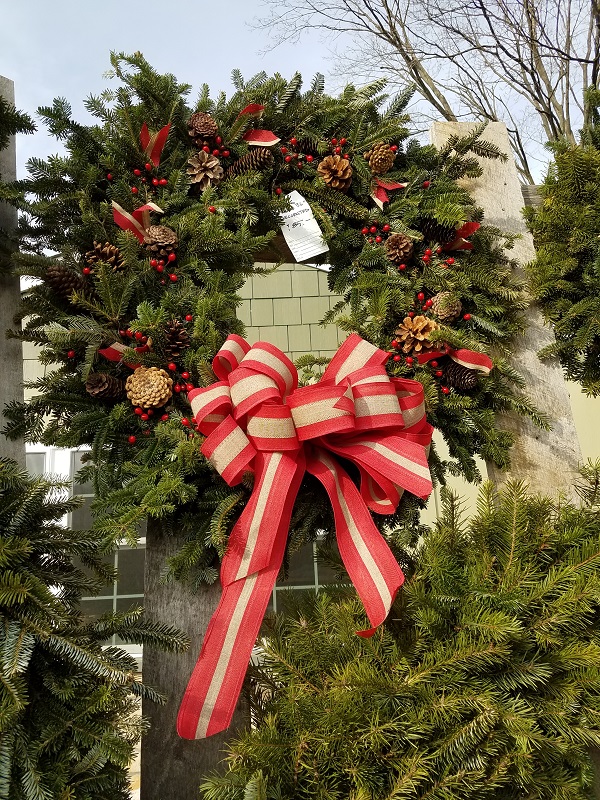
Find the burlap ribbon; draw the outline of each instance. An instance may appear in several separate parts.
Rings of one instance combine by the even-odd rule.
[[[253,495],[233,528],[221,568],[222,596],[208,629],[180,708],[177,727],[180,736],[190,739],[204,738],[227,728],[233,715],[251,653],[283,559],[292,510],[305,470],[318,478],[325,487],[333,508],[339,552],[363,603],[372,628],[359,633],[368,637],[385,619],[404,577],[399,565],[372,520],[369,510],[382,514],[394,513],[404,489],[424,499],[433,489],[426,457],[433,430],[425,419],[423,388],[415,381],[389,378],[384,366],[389,355],[354,334],[342,344],[318,384],[299,388],[296,367],[279,349],[262,341],[251,347],[242,337],[231,335],[212,363],[219,382],[207,388],[193,390],[188,396],[199,428],[207,436],[201,450],[230,486],[239,482],[247,469],[255,472]],[[354,463],[360,474],[360,490],[340,464],[337,455]]]

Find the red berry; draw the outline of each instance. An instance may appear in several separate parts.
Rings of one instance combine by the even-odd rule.
[[[437,377],[441,377],[443,376],[443,372],[442,370],[438,370],[435,372],[435,376]]]
[[[393,356],[393,360],[396,362],[399,362],[401,360],[401,356],[397,354]]]
[[[292,137],[289,141],[292,146],[293,144],[293,146],[297,145],[298,141],[296,137]]]
[[[277,187],[275,190],[275,191],[277,195],[281,195],[282,194],[282,190],[281,187]]]
[[[303,162],[299,162],[297,165],[297,166],[299,169],[303,169],[304,165]]]
[[[148,337],[144,335],[141,340],[142,344],[146,344],[148,340]]]
[[[139,407],[137,407],[134,409],[134,413],[139,416],[141,416],[144,412],[143,408]]]
[[[145,166],[146,171],[151,171],[152,169],[152,164],[150,163],[146,163]]]
[[[436,250],[436,254],[439,255],[442,253],[442,248],[440,247],[439,246]]]
[[[167,261],[172,262],[176,260],[176,254],[172,252],[173,253],[169,253]]]
[[[147,181],[146,177],[142,177],[141,179],[142,183],[147,183]]]
[[[131,189],[131,193],[135,195],[136,194],[138,194],[138,190],[139,191],[137,187],[132,187]]]
[[[140,418],[141,418],[142,421],[146,421],[150,418],[149,417],[148,413],[143,413]]]
[[[209,146],[205,145],[202,149],[204,152],[209,153],[211,152],[211,148]]]
[[[90,269],[92,268],[85,266],[82,271],[85,276],[90,275],[92,270]]]
[[[442,385],[441,390],[445,395],[448,395],[450,393],[450,389],[447,387]]]
[[[430,363],[430,364],[433,368],[437,368],[438,366],[438,362],[436,360],[432,360]]]
[[[162,273],[164,270],[164,265],[159,263],[156,269],[157,272]]]
[[[73,350],[69,350],[67,353],[68,358],[73,358],[76,356],[76,352]]]
[[[182,389],[182,386],[178,383],[173,386],[173,389],[176,393],[180,393]]]
[[[306,160],[308,163],[312,163],[314,159],[315,158],[311,155],[307,155],[306,158]]]
[[[288,155],[284,158],[285,163],[290,163],[292,160],[292,156]]]
[[[377,229],[377,227],[374,223],[373,225],[371,225],[369,229],[370,233],[376,233]]]
[[[429,256],[433,255],[432,254],[432,250],[428,248],[424,251],[424,255]]]
[[[143,337],[143,333],[139,331],[136,331],[134,335],[136,340],[140,341]]]
[[[150,431],[149,429],[145,429],[143,432],[143,433],[145,436],[149,436],[150,435]]]
[[[181,424],[186,427],[188,427],[190,426],[190,422],[188,418],[187,417],[183,417],[181,420]]]
[[[468,313],[467,313],[463,315],[463,319],[466,321],[469,321],[471,319],[471,315]]]
[[[142,173],[141,174],[141,170],[136,168],[136,169],[133,170],[133,172],[136,177],[140,177]]]
[[[331,140],[331,144],[333,145],[337,145],[338,143],[338,142],[337,138],[332,138]]]
[[[383,240],[381,236],[377,236],[376,235],[375,240],[377,243],[381,243]]]
[[[188,314],[184,316],[186,317],[185,318],[186,322],[192,322],[193,320],[193,316],[192,314]]]
[[[451,258],[446,259],[446,263],[449,265],[453,265],[455,263],[455,259],[453,257],[449,257]]]
[[[128,331],[120,329],[122,330],[119,330],[119,335],[124,338],[127,334],[127,332]]]
[[[159,179],[155,177],[152,179],[152,183],[154,186],[158,186],[159,184]]]
[[[108,173],[106,177],[108,181],[112,181],[113,180],[113,176],[112,173]]]
[[[176,371],[177,369],[177,367],[175,363],[174,362],[170,362],[167,366],[168,370],[171,371]]]
[[[428,299],[425,304],[426,309],[427,308],[432,308],[430,307],[434,304],[433,303],[432,299]]]
[[[349,160],[350,158],[349,154],[346,153],[342,155],[342,158],[346,160]]]
[[[169,415],[165,413],[166,414],[161,415],[160,420],[162,421],[166,421],[169,419]]]
[[[148,409],[147,412],[148,416],[153,416],[154,412],[153,409]]]
[[[133,338],[133,333],[130,328],[126,330],[126,334],[129,338]]]
[[[414,318],[415,314],[414,310],[407,313],[410,319]]]
[[[165,261],[162,259],[160,259],[158,263],[159,266],[163,266],[165,265]]]
[[[417,295],[417,299],[420,301],[423,301],[425,298],[425,296],[423,292],[419,292]]]
[[[390,150],[395,153],[398,149],[398,146],[396,145],[392,145],[391,147],[390,145]]]
[[[369,237],[368,240],[368,242],[372,244],[373,242],[374,244],[374,240],[373,237]]]
[[[162,186],[164,186],[168,184],[168,180],[165,178],[163,178],[159,180],[159,184]]]
[[[191,383],[186,383],[186,384],[185,388],[188,393],[194,389],[194,385]]]
[[[223,152],[223,156],[226,158],[228,158],[230,155],[230,151],[228,150],[224,150]]]
[[[208,207],[208,209],[209,213],[213,214],[216,213],[217,210],[215,206],[212,205]]]
[[[391,343],[391,347],[396,348],[398,347],[398,342],[395,338]]]
[[[423,311],[426,311],[428,307],[426,306],[428,305],[424,305],[421,307]]]
[[[422,187],[425,189],[429,188],[430,184],[430,181],[427,180],[423,182]]]
[[[151,259],[150,262],[150,266],[154,267],[154,268],[158,266],[158,260],[156,259]]]
[[[135,444],[136,440],[136,436],[132,435],[128,436],[128,441],[131,445]]]
[[[178,281],[178,277],[176,274],[172,273],[168,275],[171,282],[176,282]]]
[[[398,268],[401,271],[406,270],[407,266],[407,265],[403,263],[399,265]]]
[[[215,139],[216,144],[221,145],[222,143],[222,138],[221,136],[217,136]]]
[[[339,147],[335,147],[334,152],[339,155],[342,151],[342,148],[338,146]]]
[[[406,362],[409,366],[412,365],[414,361],[413,357],[409,356],[408,355],[405,359]]]
[[[367,227],[363,227],[361,231],[361,232],[363,235],[367,235],[369,232],[369,228]]]
[[[182,373],[182,377],[187,380],[189,377],[189,372],[185,371],[183,372]]]
[[[347,143],[347,139],[345,138],[341,138],[339,143],[342,145],[345,145]]]
[[[390,225],[386,223],[386,224],[383,225],[382,230],[385,232],[389,232],[390,230]]]
[[[220,150],[218,149],[213,149],[212,154],[213,156],[217,156],[220,155]]]

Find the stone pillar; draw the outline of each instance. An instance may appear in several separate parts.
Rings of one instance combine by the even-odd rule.
[[[581,460],[581,452],[571,409],[569,393],[558,360],[540,362],[536,353],[553,340],[553,332],[545,325],[538,309],[533,305],[526,313],[527,328],[524,335],[516,339],[510,361],[525,379],[525,391],[534,403],[550,420],[553,429],[548,432],[540,429],[525,417],[512,413],[498,414],[498,425],[514,433],[515,443],[511,453],[511,469],[506,473],[499,470],[491,463],[487,463],[488,477],[497,484],[512,478],[526,480],[532,491],[548,493],[565,492],[572,496],[572,480]],[[464,179],[464,184],[485,213],[485,222],[504,231],[521,235],[509,255],[522,265],[535,258],[533,241],[522,216],[523,196],[505,124],[496,121],[486,127],[483,137],[509,156],[507,161],[480,159],[484,174],[478,179]],[[442,146],[451,134],[466,135],[474,128],[474,123],[435,122],[431,130],[432,144]]]
[[[0,363],[2,367],[2,379],[0,383],[0,410],[11,401],[23,401],[23,356],[22,343],[18,340],[6,338],[5,331],[13,325],[13,316],[20,301],[20,285],[18,276],[3,275],[0,269]],[[12,137],[6,149],[0,152],[0,178],[5,181],[16,181],[16,153],[15,138]],[[25,465],[25,449],[23,441],[11,441],[0,435],[0,456],[15,459],[23,468]],[[17,210],[0,202],[0,227],[10,235],[17,228]],[[14,82],[0,75],[0,96],[13,105],[15,100],[14,91]]]

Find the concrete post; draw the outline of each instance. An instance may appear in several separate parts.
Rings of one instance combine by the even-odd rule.
[[[525,417],[511,413],[498,415],[498,425],[515,434],[515,444],[511,453],[511,470],[505,473],[499,470],[491,463],[487,464],[489,478],[497,483],[513,478],[526,480],[532,491],[550,493],[562,492],[572,495],[572,480],[581,460],[581,452],[572,414],[569,395],[558,360],[541,362],[536,353],[553,340],[553,332],[545,325],[538,309],[533,305],[526,314],[527,330],[515,343],[511,363],[525,379],[527,393],[533,402],[551,420],[552,430],[548,432],[541,430]],[[510,254],[519,264],[524,264],[536,257],[532,238],[527,230],[521,212],[524,204],[522,192],[505,125],[499,122],[487,124],[483,137],[498,146],[501,151],[510,155],[507,162],[481,159],[483,174],[479,179],[470,179],[463,181],[477,202],[484,210],[486,224],[520,236]],[[472,123],[435,122],[431,130],[432,144],[442,146],[452,134],[467,135],[474,127]]]
[[[0,410],[11,401],[23,401],[23,356],[22,343],[18,340],[6,338],[5,331],[13,325],[13,315],[20,302],[20,285],[18,276],[3,276],[0,272],[0,363],[2,367],[2,379],[0,383]],[[15,139],[13,136],[7,148],[0,152],[0,178],[5,181],[12,181],[16,179],[16,152]],[[15,459],[23,468],[25,465],[25,449],[23,441],[11,441],[0,435],[0,456]],[[0,202],[0,228],[10,235],[17,229],[17,210]],[[0,96],[14,105],[14,82],[0,75]]]

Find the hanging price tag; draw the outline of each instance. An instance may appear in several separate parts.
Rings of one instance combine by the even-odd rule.
[[[302,262],[320,254],[328,252],[329,248],[323,238],[321,230],[307,201],[295,190],[288,195],[292,205],[292,210],[283,214],[284,221],[281,228],[285,240],[297,262]]]

